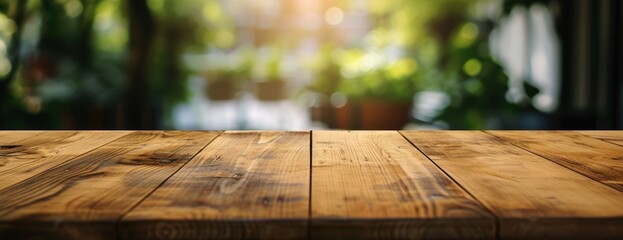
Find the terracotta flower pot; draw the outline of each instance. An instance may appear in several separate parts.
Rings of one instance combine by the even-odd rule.
[[[351,102],[339,108],[334,108],[334,123],[328,125],[339,129],[362,130],[398,130],[403,128],[410,120],[410,114],[412,103],[409,101],[399,102],[380,100],[362,100],[364,101]]]
[[[270,80],[272,81],[267,81],[255,82],[254,92],[257,99],[264,101],[272,101],[281,100],[288,97],[286,86],[287,88],[287,82],[283,80]]]
[[[401,130],[410,120],[410,114],[412,105],[411,101],[401,102],[397,102],[378,100],[368,100],[360,103],[360,123],[361,129],[380,130]]]
[[[207,97],[211,100],[230,100],[235,98],[238,91],[238,89],[232,82],[227,79],[222,80],[214,81],[208,81],[204,89]]]

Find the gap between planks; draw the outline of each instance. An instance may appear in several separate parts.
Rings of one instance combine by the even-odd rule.
[[[307,239],[312,239],[312,234],[311,230],[312,220],[311,215],[312,217],[312,191],[313,183],[312,179],[313,163],[313,132],[311,129],[309,132],[309,185],[308,202],[308,206],[307,227]]]
[[[122,220],[126,215],[132,211],[146,199],[150,196],[158,189],[163,185],[173,176],[178,172],[186,165],[193,160],[193,159],[216,139],[221,136],[221,134],[225,131],[219,131],[217,135],[213,138],[204,146],[198,151],[195,153],[193,155],[189,160],[184,163],[176,170],[169,176],[162,181],[158,186],[153,189],[147,194],[139,201],[133,206],[129,208],[126,212],[122,213],[117,219],[115,223],[116,237],[118,239],[122,239],[120,230],[121,228]]]
[[[432,162],[397,131],[363,131],[359,132],[333,131],[314,132],[314,159],[313,167],[314,195],[312,201],[312,227],[315,237],[329,236],[342,237],[376,238],[453,237],[465,236],[495,238],[495,220],[494,216],[437,166]],[[448,214],[448,209],[453,209],[453,214]]]
[[[276,231],[287,235],[274,235],[284,238],[295,235],[299,238],[306,238],[307,232],[308,203],[303,201],[308,201],[309,177],[303,174],[309,174],[309,154],[303,151],[309,151],[309,131],[301,132],[277,132],[227,131],[217,138],[186,165],[122,219],[121,233],[123,237],[133,238],[152,237],[159,235],[185,238],[202,237],[265,238]],[[160,229],[170,229],[163,233]]]
[[[45,213],[34,215],[30,220],[34,225],[48,221],[57,221],[46,215],[54,215],[61,216],[64,218],[62,222],[54,222],[55,226],[43,225],[39,227],[32,228],[33,225],[29,227],[29,225],[22,225],[22,228],[17,228],[11,229],[10,226],[17,226],[12,224],[10,221],[2,222],[7,224],[0,227],[0,236],[5,233],[9,236],[13,235],[18,236],[25,234],[31,235],[36,234],[34,235],[45,233],[44,235],[38,235],[40,236],[44,236],[50,233],[50,227],[53,227],[58,234],[53,236],[62,236],[68,233],[69,228],[76,230],[75,228],[84,221],[89,221],[98,225],[93,227],[93,229],[83,228],[83,230],[91,231],[95,229],[102,228],[102,229],[107,228],[111,230],[104,234],[112,237],[110,238],[115,238],[117,233],[116,229],[116,217],[111,217],[110,219],[106,219],[107,214],[112,215],[108,213],[102,213],[100,218],[97,217],[99,212],[89,215],[85,215],[85,211],[76,211],[80,208],[80,204],[74,204],[64,210],[54,210],[54,208],[47,208],[50,210],[45,210],[41,206],[45,206],[46,202],[71,203],[74,201],[66,201],[71,194],[71,191],[81,187],[81,184],[84,189],[89,189],[88,185],[86,182],[92,181],[91,175],[94,179],[100,176],[106,178],[107,174],[101,174],[81,174],[74,176],[70,176],[65,180],[70,180],[68,189],[64,187],[60,190],[48,189],[43,190],[53,193],[52,197],[47,197],[34,201],[27,202],[27,205],[34,205],[34,207],[30,206],[26,207],[18,206],[22,212],[22,216],[28,216],[30,210],[37,209],[38,206]],[[63,168],[68,171],[75,167],[87,167],[87,173],[95,171],[101,168],[104,169],[111,169],[120,164],[125,164],[138,165],[134,161],[137,159],[154,159],[158,160],[159,159],[158,149],[168,149],[168,145],[158,146],[152,147],[151,151],[142,149],[145,147],[150,147],[149,143],[138,142],[133,135],[143,131],[134,131],[130,133],[121,132],[114,135],[122,135],[115,139],[107,138],[101,142],[108,142],[96,147],[88,154],[75,157],[71,157],[63,163],[52,168],[46,170],[43,172],[50,172],[50,174],[55,174],[66,175],[61,172]],[[120,156],[130,153],[135,154],[129,157],[133,159],[117,159],[115,160],[110,158],[110,154],[96,154],[96,153],[107,150],[103,148],[124,149],[131,149],[126,151],[121,151]],[[29,186],[29,182],[25,181],[30,181],[34,178],[39,180],[48,179],[48,175],[38,174],[20,183],[13,188],[23,185],[29,189],[35,188]],[[149,135],[151,140],[153,135],[157,138],[159,137],[150,132],[163,132],[161,131],[145,131],[145,133],[138,134],[140,141],[140,137]],[[175,144],[175,141],[168,141],[176,146],[174,149],[176,153],[178,149],[183,149],[186,145],[185,143],[179,144]],[[117,180],[124,179],[125,176],[115,176],[111,173],[107,179]],[[207,143],[192,143],[188,145],[195,145],[198,147],[205,147],[209,142]],[[162,180],[172,175],[176,168],[169,168],[172,170],[170,174],[162,176]],[[38,230],[33,233],[28,230],[29,233],[25,232],[24,230],[29,228]],[[143,199],[143,194],[139,196],[135,196],[137,202]],[[128,139],[124,138],[129,137],[129,139],[134,139],[130,146],[128,146]],[[124,214],[125,211],[120,211],[115,214],[113,208],[113,214],[118,215]],[[94,204],[99,204],[101,199],[95,199]],[[80,234],[81,230],[75,232],[71,231],[73,235]],[[89,159],[91,159],[96,160],[94,164],[91,164]],[[106,160],[98,160],[98,156],[101,158],[105,156]],[[216,135],[218,135],[218,132],[213,132],[211,138]],[[136,145],[141,147],[138,148],[132,147],[135,141]],[[193,156],[190,154],[194,154],[199,151],[189,152],[189,156]],[[106,162],[110,162],[114,164],[101,165]],[[155,188],[161,182],[154,182]],[[134,203],[129,203],[127,207],[132,207]],[[87,196],[86,200],[93,200],[91,197]],[[150,189],[146,189],[145,194],[149,193]],[[12,217],[19,218],[19,213]],[[130,175],[132,171],[128,171],[126,175]],[[91,208],[92,205],[87,206],[84,208]],[[2,230],[11,230],[4,233]],[[92,237],[95,236],[93,233],[89,233]],[[117,197],[109,197],[108,198],[114,199]],[[83,164],[79,162],[90,162]],[[145,164],[151,166],[154,164]],[[38,180],[32,180],[36,183]],[[132,196],[131,192],[128,196]],[[66,226],[61,226],[66,223]],[[91,169],[93,165],[95,168]],[[76,140],[80,142],[80,139]],[[188,138],[183,140],[189,140]],[[99,190],[93,190],[96,192]],[[110,225],[110,228],[106,227]],[[81,175],[85,177],[80,177]],[[95,133],[91,133],[96,135]],[[90,156],[95,155],[97,156]],[[38,201],[43,200],[45,201]]]
[[[582,225],[582,229],[595,233],[602,233],[606,236],[616,236],[616,226],[621,224],[619,216],[615,210],[622,210],[616,202],[622,195],[617,191],[599,184],[595,184],[594,180],[583,175],[554,163],[548,159],[532,153],[514,145],[507,138],[501,139],[482,132],[480,137],[460,132],[442,132],[418,134],[406,131],[403,135],[418,143],[422,142],[423,151],[431,153],[427,156],[436,161],[454,175],[478,196],[482,198],[481,203],[486,203],[500,220],[500,237],[518,237],[513,234],[522,234],[526,237],[563,236],[578,236],[572,234],[583,233],[573,225],[588,223],[584,220],[598,220],[597,224]],[[502,170],[519,170],[527,176],[514,174],[514,181],[486,186],[481,184],[482,180],[487,181],[503,176],[496,174],[485,175],[475,178],[471,178],[472,174],[471,167],[476,167],[478,171],[482,164],[487,172],[496,173]],[[584,193],[597,198],[595,202],[589,199],[577,200],[575,196],[563,195],[561,204],[549,191],[555,190],[558,183],[564,189],[571,190],[575,193]],[[556,173],[551,178],[554,182],[542,183],[538,174],[529,171],[524,167],[543,167],[542,173]],[[520,183],[530,183],[545,187],[535,193],[533,189],[522,188]],[[522,197],[510,203],[500,202],[498,194],[503,194],[507,197]],[[615,212],[607,211],[594,206],[613,207]],[[458,158],[474,159],[476,161],[449,161]],[[497,157],[483,157],[487,153],[495,153]],[[558,233],[550,233],[549,227],[557,228]],[[457,141],[447,140],[441,138],[455,137]],[[603,199],[599,198],[605,194],[613,195]],[[473,142],[472,146],[464,145],[466,141]],[[511,165],[505,165],[506,159],[510,163],[518,163]],[[499,149],[505,144],[509,149]],[[484,145],[474,143],[482,140]],[[581,218],[570,218],[570,214]],[[568,225],[564,225],[565,221],[571,221]],[[503,175],[504,180],[510,176]],[[502,160],[498,157],[509,157]],[[529,159],[523,161],[522,156]],[[538,209],[538,212],[529,211]],[[502,187],[499,191],[496,187]],[[548,210],[543,212],[539,210]]]
[[[469,191],[460,183],[443,169],[424,152],[405,136],[401,131],[397,131],[400,135],[416,149],[423,155],[433,164],[445,175],[450,179],[468,194],[485,210],[493,216],[495,220],[495,227],[494,231],[495,235],[494,234],[495,239],[500,239],[500,220],[498,216],[485,205],[481,202],[482,201]]]
[[[617,130],[618,131],[608,130],[581,130],[579,131],[573,131],[575,132],[586,136],[606,142],[612,144],[623,147],[623,131]],[[622,133],[622,134],[618,136],[620,137],[610,138],[610,136],[604,136],[604,134],[612,134],[612,132]]]
[[[170,175],[166,178],[155,188],[146,195],[127,211],[118,218],[116,225],[120,224],[120,220],[128,213],[130,212],[173,176],[189,162],[193,160],[197,154],[207,147],[223,133],[219,131],[218,135],[193,155],[190,160],[186,162]],[[450,179],[480,204],[482,208],[487,211],[492,212],[484,204],[462,185],[451,176],[425,153],[404,135],[401,131],[397,132],[404,138],[416,149],[422,154]],[[309,144],[310,151],[309,160],[309,194],[308,217],[308,221],[310,224],[312,220],[311,216],[312,208],[312,177],[313,165],[312,167],[313,159],[313,131],[309,131],[310,136],[309,139],[310,143]],[[593,178],[580,173],[570,168],[549,159],[525,148],[516,145],[514,142],[504,139],[485,131],[481,131],[487,134],[495,137],[502,142],[505,142],[517,147],[546,160],[553,162],[561,166],[571,170],[579,174],[601,183]],[[69,161],[73,159],[89,153],[109,144],[126,135],[125,134],[98,147],[79,155],[69,159],[66,161]],[[499,220],[497,215],[491,214],[496,220],[496,237],[499,238]],[[307,225],[309,235],[310,234],[311,228],[311,224]],[[618,146],[619,145],[600,139],[598,139]],[[119,230],[118,226],[116,229]]]
[[[622,191],[621,189],[606,183],[592,175],[583,173],[574,168],[560,162],[552,159],[528,147],[525,147],[519,144],[512,140],[506,139],[502,137],[492,133],[488,131],[481,131],[486,134],[487,134],[496,138],[500,141],[508,143],[511,145],[523,150],[538,157],[542,158],[550,162],[552,162],[562,167],[570,170],[580,175],[588,178],[598,183],[618,191]],[[587,134],[582,134],[580,130],[579,134],[588,138],[594,139],[620,148],[623,146],[609,141],[605,139],[597,138]]]

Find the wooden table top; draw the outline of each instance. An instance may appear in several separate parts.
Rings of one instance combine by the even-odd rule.
[[[482,238],[486,239],[529,238],[623,238],[623,131],[323,131],[301,132],[261,131],[0,131],[0,239],[29,238],[125,239],[158,238],[191,239],[393,239],[416,238]]]

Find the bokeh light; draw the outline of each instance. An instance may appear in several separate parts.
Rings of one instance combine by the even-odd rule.
[[[344,19],[344,13],[341,8],[335,7],[331,7],[327,9],[324,15],[325,20],[328,24],[333,25],[337,25],[341,23]]]
[[[607,89],[618,86],[608,78],[618,74],[611,63],[580,64],[579,50],[597,62],[616,59],[607,55],[612,39],[602,39],[604,36],[617,36],[616,32],[607,34],[584,34],[600,30],[590,26],[581,32],[567,28],[578,24],[560,24],[571,15],[569,9],[588,11],[577,7],[575,1],[506,1],[506,0],[82,0],[10,1],[0,6],[0,93],[11,98],[2,102],[3,116],[17,116],[0,119],[0,127],[40,124],[41,129],[381,129],[456,128],[456,129],[521,128],[538,123],[545,129],[555,114],[566,114],[570,104],[559,100],[575,87],[601,84],[593,89],[577,87],[578,98],[572,104],[589,103],[598,89]],[[360,114],[372,106],[400,111],[378,113],[379,116],[399,116],[400,121],[395,125],[365,126],[366,119]],[[603,100],[613,96],[600,98],[600,109],[614,109]],[[584,3],[597,6],[594,9],[605,11],[605,3]],[[562,61],[561,55],[576,56],[574,61]],[[596,74],[595,83],[586,80]],[[524,122],[523,118],[539,118]]]

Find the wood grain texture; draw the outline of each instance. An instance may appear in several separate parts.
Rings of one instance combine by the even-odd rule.
[[[397,131],[314,131],[312,139],[312,175],[311,236],[315,239],[375,239],[452,238],[494,238],[495,227],[494,218],[472,198],[407,141]]]
[[[37,135],[23,134],[29,137],[4,145],[6,147],[0,147],[0,189],[3,189],[22,181],[73,158],[88,152],[112,141],[130,132],[85,132],[63,131],[54,131],[52,132],[35,133]]]
[[[157,190],[123,218],[121,225],[121,237],[129,239],[145,238],[172,239],[299,239],[307,237],[307,222],[309,199],[309,166],[310,162],[309,132],[225,132],[201,152]]]
[[[8,149],[15,148],[16,145],[15,142],[28,138],[36,136],[40,134],[44,133],[44,131],[0,131],[0,149]]]
[[[574,131],[581,134],[582,134],[598,139],[622,146],[623,146],[623,131],[619,130],[615,131]]]
[[[116,237],[115,225],[117,220],[163,182],[219,134],[212,132],[141,131],[131,133],[86,154],[72,159],[7,188],[0,190],[0,239],[27,238],[41,238],[108,239]],[[82,146],[82,141],[76,139],[75,145]],[[92,133],[98,135],[104,133]]]
[[[548,160],[535,155],[487,133],[472,131],[403,131],[402,133],[415,145],[478,200],[495,213],[500,222],[499,237],[503,239],[512,238],[585,238],[620,238],[623,233],[623,193],[602,184]],[[534,132],[524,132],[523,139],[541,134]]]
[[[511,142],[516,145],[538,155],[548,159],[593,179],[601,182],[618,190],[623,192],[623,147],[618,145],[593,138],[577,132],[557,131],[532,131],[528,133],[520,131],[489,131],[489,133]]]

